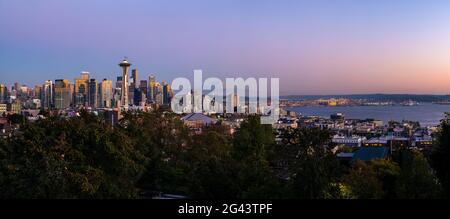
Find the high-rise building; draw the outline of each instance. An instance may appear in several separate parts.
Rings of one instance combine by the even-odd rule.
[[[42,87],[38,85],[37,84],[33,90],[33,97],[36,99],[41,99],[41,93]]]
[[[0,84],[0,103],[5,103],[7,101],[8,97],[8,91],[7,86],[3,85],[5,84]]]
[[[123,78],[122,76],[118,76],[116,82],[114,92],[114,96],[113,100],[114,100],[112,104],[113,107],[118,107],[118,103],[120,103],[121,97],[121,91],[123,82]]]
[[[238,94],[236,93],[233,93],[229,94],[229,100],[231,100],[231,107],[234,113],[235,112],[239,112],[239,110],[238,110],[240,106],[240,99]]]
[[[134,104],[137,105],[145,104],[147,99],[147,80],[141,80],[139,84],[139,88],[135,88],[134,99]]]
[[[132,75],[131,78],[133,79],[131,84],[132,88],[138,88],[138,71],[137,69],[133,69],[132,71]]]
[[[119,105],[121,98],[121,88],[115,88],[113,92],[114,96],[113,95],[112,107],[115,108],[119,107]]]
[[[61,79],[57,79],[59,80],[55,80],[54,91],[55,89],[54,97],[55,95],[55,108],[58,109],[62,109],[69,108],[70,106],[71,100],[70,96],[71,94],[70,90],[69,81],[67,80]]]
[[[134,105],[134,101],[135,93],[136,91],[136,97],[139,98],[137,95],[138,95],[137,89],[135,88],[131,85],[130,84],[128,91],[128,97],[129,103],[130,105]]]
[[[98,108],[98,96],[99,92],[98,88],[98,84],[96,80],[97,79],[90,79],[89,83],[88,96],[89,101],[89,106],[93,108]]]
[[[82,71],[80,75],[81,77],[82,78],[88,80],[89,80],[90,76],[90,73],[86,71]]]
[[[20,92],[21,93],[25,95],[28,95],[28,91],[29,91],[28,87],[25,85],[21,85],[19,90]]]
[[[163,83],[163,104],[168,105],[169,105],[171,101],[173,94],[172,96],[172,91],[169,84],[164,82]]]
[[[21,85],[17,82],[15,82],[14,85],[14,89],[17,93],[20,89]]]
[[[15,82],[14,85],[11,90],[12,90],[12,94],[10,95],[18,97],[21,95],[20,90],[21,85],[17,82]]]
[[[129,68],[131,65],[126,58],[118,65],[122,68],[123,72],[122,80],[123,80],[121,92],[121,99],[120,103],[124,108],[126,111],[128,108],[129,103],[128,98],[129,93],[128,90],[128,72]]]
[[[51,80],[47,80],[43,85],[42,90],[42,97],[41,101],[42,105],[41,105],[43,109],[52,109],[53,105],[53,97],[54,99],[53,90],[53,83]]]
[[[149,84],[148,95],[147,94],[149,101],[154,102],[155,102],[156,88],[156,79],[154,75],[150,75],[149,78],[149,82],[148,80]]]
[[[74,98],[75,96],[75,84],[69,83],[69,92],[70,106],[74,106],[75,104]]]
[[[140,83],[139,88],[140,92],[145,94],[147,97],[148,91],[148,89],[147,80],[141,80]]]
[[[89,76],[89,72],[82,72],[80,76],[81,77],[75,78],[75,97],[74,95],[75,102],[75,106],[79,107],[82,106],[86,106],[86,104],[88,100],[88,92]]]
[[[142,94],[138,88],[130,88],[134,90],[134,92],[130,92],[130,101],[132,98],[131,104],[134,105],[139,105],[139,102],[140,104],[142,98]]]
[[[137,69],[133,69],[132,72],[132,77],[131,75],[132,80],[129,91],[130,93],[129,98],[130,96],[130,101],[131,101],[133,105],[138,105],[141,100],[142,96],[140,90],[138,89],[139,87],[138,75],[138,71]]]
[[[100,107],[105,108],[110,108],[112,107],[113,91],[112,82],[111,80],[103,79],[103,80],[100,85]]]
[[[156,105],[163,105],[163,96],[161,92],[158,92],[155,96],[155,101]]]
[[[115,84],[116,87],[114,88],[118,88],[121,89],[122,88],[123,78],[122,76],[118,76],[116,82],[116,86]]]

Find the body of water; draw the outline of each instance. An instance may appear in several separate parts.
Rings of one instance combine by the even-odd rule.
[[[404,120],[417,121],[423,126],[431,126],[438,125],[443,118],[445,112],[450,112],[450,105],[442,105],[427,103],[421,103],[420,105],[414,106],[402,106],[398,105],[392,106],[339,106],[335,107],[321,106],[295,107],[286,107],[285,110],[294,111],[303,116],[319,116],[327,118],[332,114],[337,113],[344,113],[346,119],[376,119],[384,121],[386,123],[391,120],[400,121]]]

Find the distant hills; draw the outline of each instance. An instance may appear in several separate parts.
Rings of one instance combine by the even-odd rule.
[[[293,95],[281,96],[280,99],[297,100],[311,100],[318,99],[343,98],[356,100],[377,101],[390,101],[399,102],[413,100],[411,101],[424,102],[445,102],[450,101],[450,95],[439,95],[417,94],[352,94],[348,95]]]

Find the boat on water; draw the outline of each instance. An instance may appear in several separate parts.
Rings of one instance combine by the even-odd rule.
[[[432,102],[433,104],[444,105],[450,105],[450,101],[440,101],[436,102]]]
[[[419,102],[411,100],[401,103],[402,106],[415,106],[419,105]]]

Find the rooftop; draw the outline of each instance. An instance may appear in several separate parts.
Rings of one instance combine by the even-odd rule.
[[[200,113],[191,113],[181,118],[181,120],[186,121],[201,121],[205,124],[213,124],[217,122],[217,120],[209,117]]]
[[[363,147],[361,148],[355,152],[353,160],[370,161],[374,159],[383,159],[387,157],[388,155],[388,147]]]

